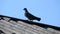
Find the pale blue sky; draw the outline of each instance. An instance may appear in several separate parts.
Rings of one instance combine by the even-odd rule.
[[[59,26],[60,28],[60,0],[0,0],[0,13],[1,15],[5,15],[18,18],[22,19],[26,19],[25,15],[24,17],[24,12],[23,8],[25,8],[26,7],[29,11],[30,13],[38,17],[41,17],[42,21],[41,19],[41,23],[50,24],[50,25]]]

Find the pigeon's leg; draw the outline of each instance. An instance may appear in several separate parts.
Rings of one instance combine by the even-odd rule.
[[[33,20],[29,20],[32,22],[33,22]]]
[[[33,21],[33,20],[28,19],[28,21],[34,22]]]

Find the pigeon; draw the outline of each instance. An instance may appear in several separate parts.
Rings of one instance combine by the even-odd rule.
[[[22,9],[25,11],[25,17],[26,17],[31,21],[35,20],[40,21],[42,19],[40,18],[35,16],[28,12],[27,8]]]

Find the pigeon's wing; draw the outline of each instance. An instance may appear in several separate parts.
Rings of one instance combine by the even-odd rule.
[[[35,16],[30,13],[26,13],[27,18],[31,19],[35,19],[37,17]]]

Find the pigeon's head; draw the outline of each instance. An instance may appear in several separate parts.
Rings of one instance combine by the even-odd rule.
[[[22,9],[25,10],[27,10],[27,8]]]
[[[22,9],[26,12],[28,12],[27,8]]]

